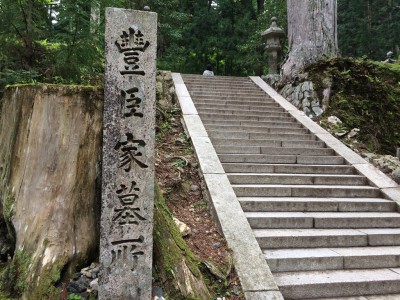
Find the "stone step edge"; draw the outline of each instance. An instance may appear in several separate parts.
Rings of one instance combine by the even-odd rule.
[[[351,296],[356,298],[363,295],[369,295],[379,293],[388,294],[400,292],[399,282],[400,282],[400,268],[376,268],[374,269],[356,269],[338,270],[316,271],[309,271],[289,272],[275,273],[275,277],[279,286],[284,292],[285,296],[289,299],[296,299],[332,297],[340,298],[341,297]]]
[[[235,268],[240,279],[245,296],[247,300],[253,300],[260,296],[265,299],[285,300],[282,296],[250,226],[241,208],[240,204],[226,175],[204,127],[186,87],[181,75],[178,73],[172,73],[172,76],[176,90],[179,88],[182,92],[177,94],[180,105],[184,116],[183,121],[186,132],[191,139],[200,165],[200,172],[203,176],[207,186],[209,199],[212,204],[214,213],[219,223],[222,233],[227,241],[228,247],[232,250]],[[247,257],[252,256],[251,262]]]
[[[329,147],[333,149],[336,153],[344,158],[349,165],[353,165],[359,174],[363,175],[367,178],[371,185],[375,186],[380,189],[385,198],[395,201],[398,205],[398,210],[400,211],[400,186],[386,175],[370,164],[360,156],[349,148],[316,123],[306,116],[304,112],[300,111],[259,77],[255,76],[250,76],[250,79],[259,87],[263,90],[293,117],[312,133],[314,134]]]
[[[391,268],[399,268],[400,246],[367,246],[363,247],[334,247],[312,248],[298,248],[292,249],[288,248],[276,249],[262,249],[268,264],[274,273],[286,272],[307,271],[342,270],[357,269]]]

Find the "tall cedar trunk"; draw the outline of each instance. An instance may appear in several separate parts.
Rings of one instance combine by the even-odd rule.
[[[289,52],[288,56],[282,68],[283,80],[288,81],[295,77],[304,70],[305,66],[318,60],[325,56],[330,57],[334,57],[338,55],[337,38],[337,0],[288,0],[288,24]]]

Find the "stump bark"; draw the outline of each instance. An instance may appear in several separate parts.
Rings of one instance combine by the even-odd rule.
[[[101,89],[75,86],[30,85],[10,87],[6,90],[2,102],[0,130],[0,156],[1,172],[0,197],[1,201],[0,208],[3,218],[8,225],[8,234],[15,246],[14,260],[21,256],[16,254],[23,253],[29,258],[28,270],[22,270],[27,274],[26,285],[23,289],[30,299],[50,299],[53,292],[51,287],[60,277],[62,272],[66,274],[75,271],[76,267],[97,258],[99,234],[98,226],[100,210],[100,196],[95,182],[99,182],[100,172],[99,168],[102,128],[102,114],[103,98]]]

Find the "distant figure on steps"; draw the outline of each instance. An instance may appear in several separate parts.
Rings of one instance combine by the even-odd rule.
[[[212,66],[211,64],[207,64],[206,69],[203,73],[203,76],[214,76],[214,74],[212,70]]]

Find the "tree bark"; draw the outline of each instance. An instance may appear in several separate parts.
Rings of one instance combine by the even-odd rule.
[[[9,226],[15,228],[14,239],[16,251],[12,260],[17,259],[16,252],[24,252],[29,255],[30,259],[25,292],[30,294],[29,299],[56,299],[47,294],[63,270],[67,274],[74,272],[79,264],[96,260],[98,249],[98,227],[100,208],[99,186],[95,186],[100,176],[99,169],[102,130],[102,90],[92,88],[43,85],[9,87],[4,94],[0,120],[0,195],[2,216]]]
[[[282,68],[283,81],[288,81],[300,74],[308,64],[315,62],[325,56],[330,57],[335,57],[338,55],[337,36],[337,0],[288,0],[288,24],[289,54]]]

